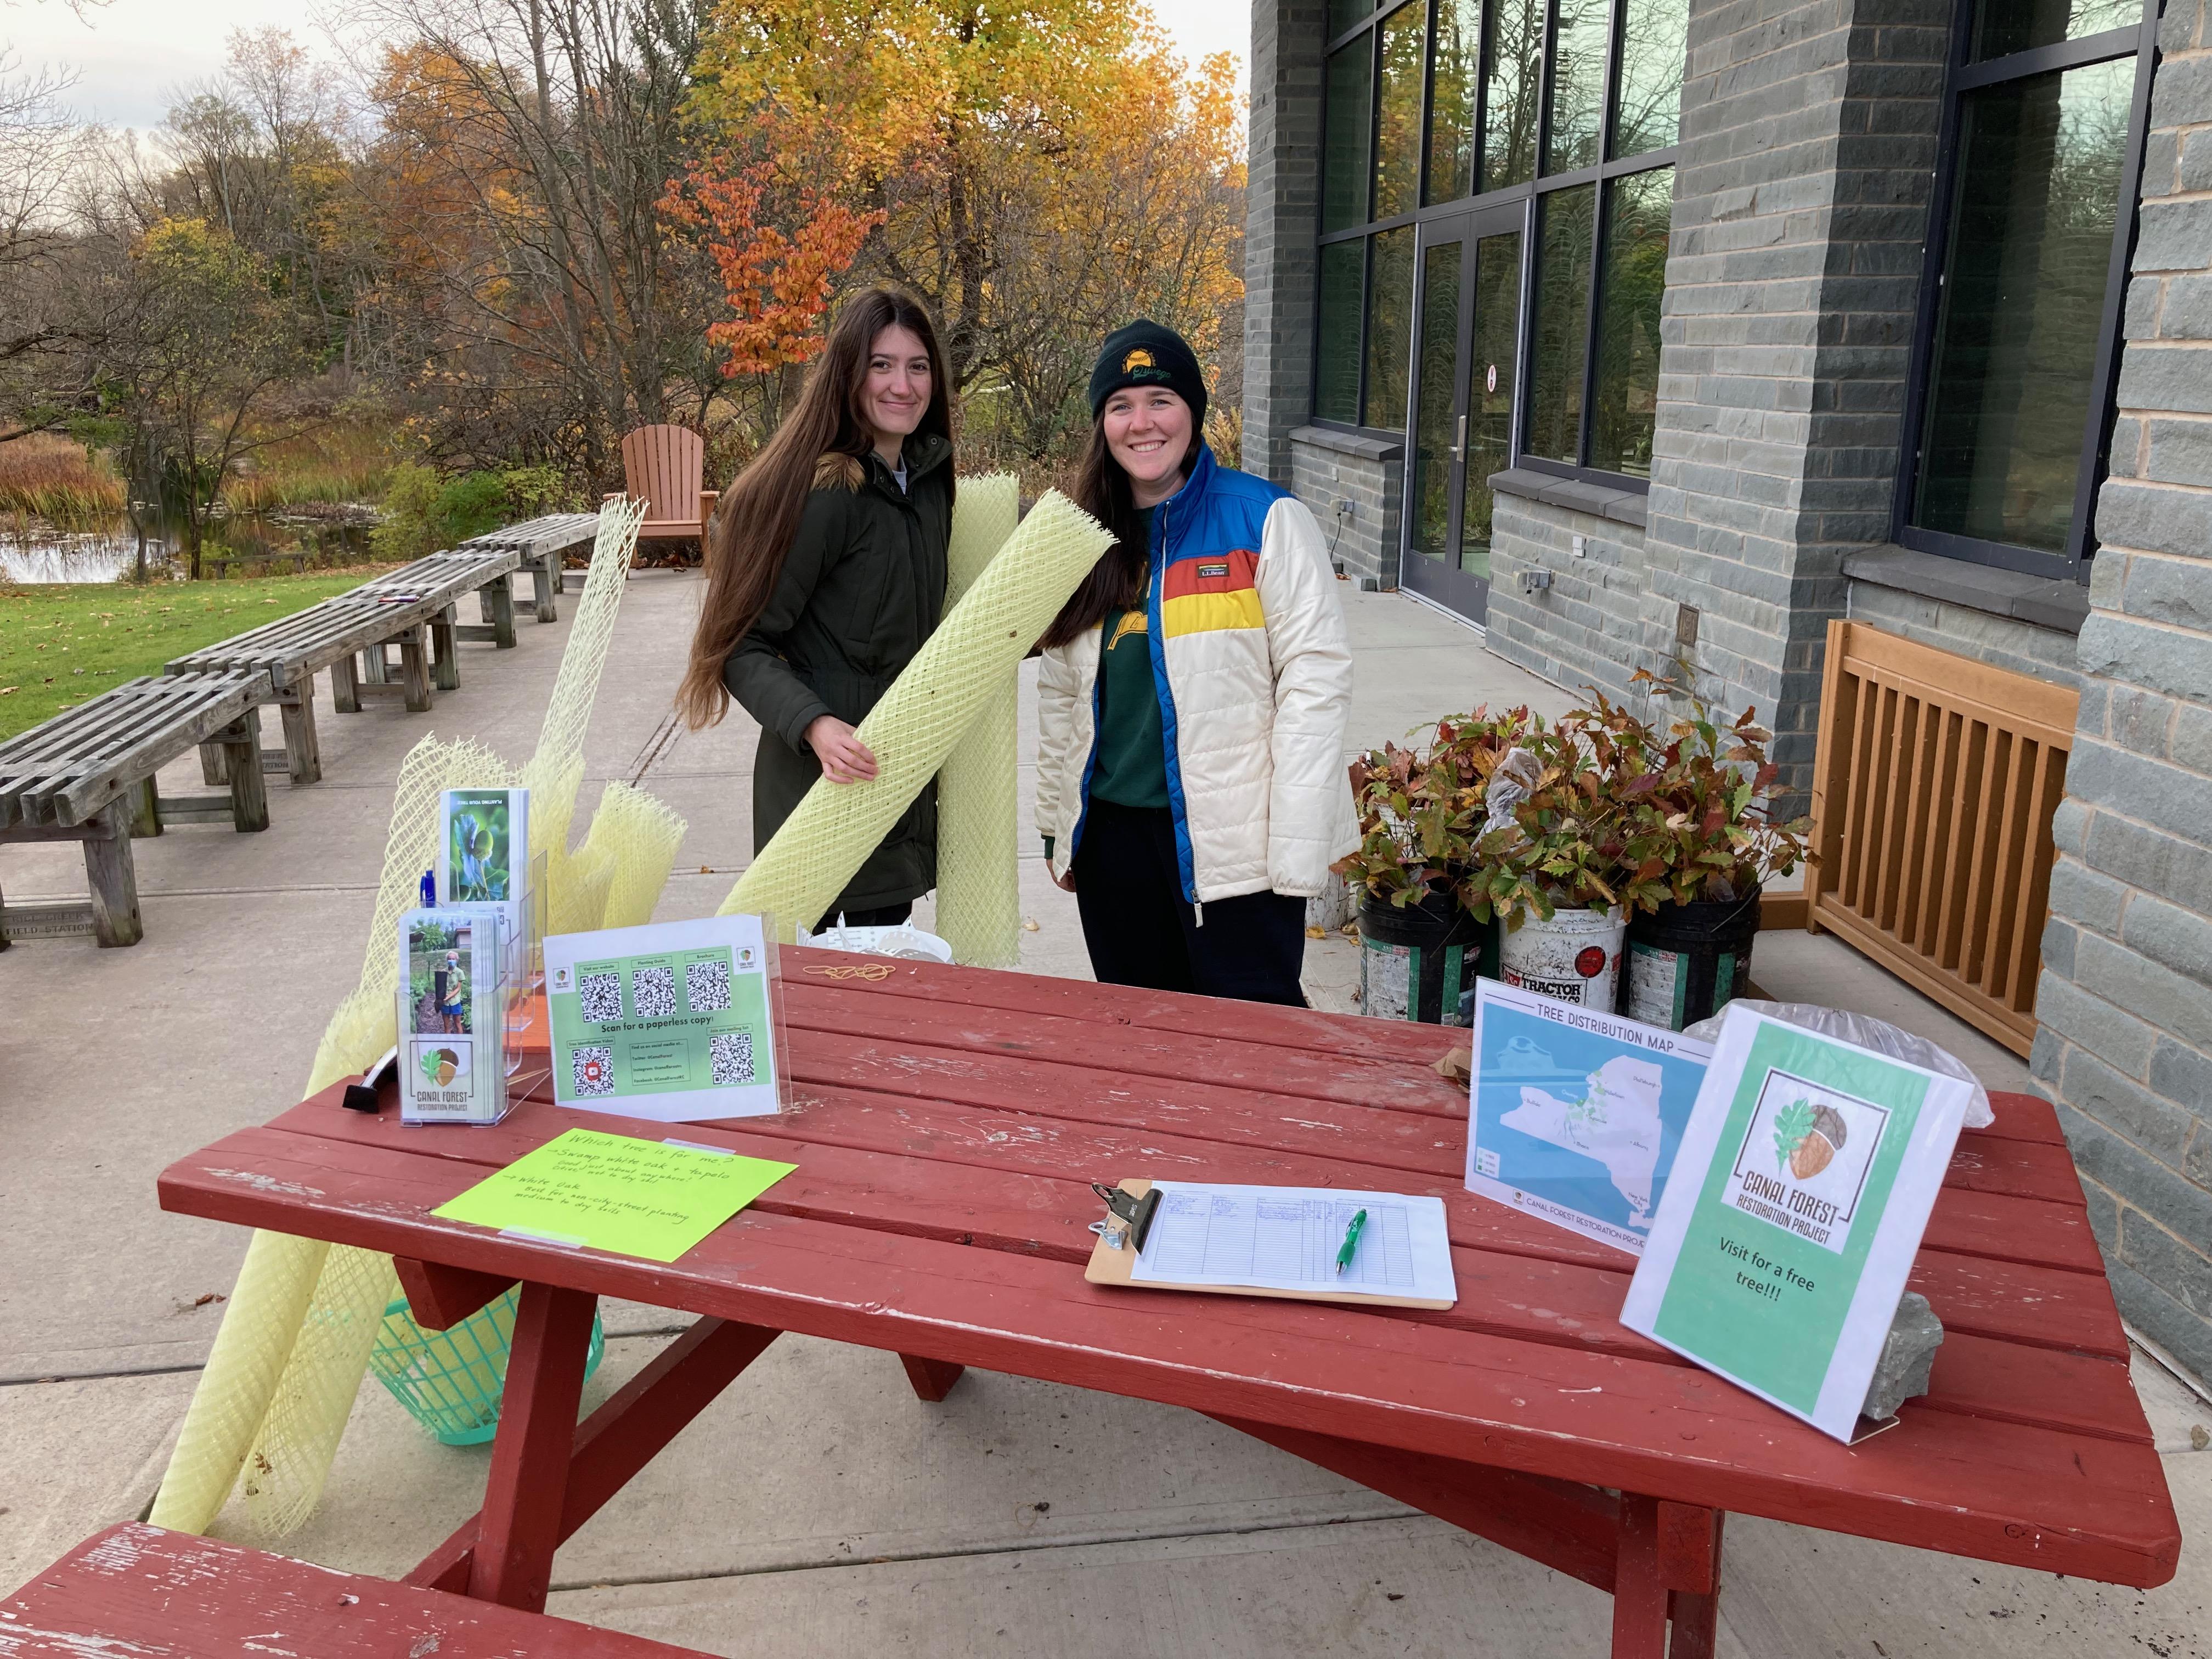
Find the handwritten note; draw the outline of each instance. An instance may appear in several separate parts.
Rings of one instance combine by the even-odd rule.
[[[667,1263],[674,1261],[797,1165],[717,1152],[696,1145],[653,1141],[573,1127],[434,1210],[434,1216]]]

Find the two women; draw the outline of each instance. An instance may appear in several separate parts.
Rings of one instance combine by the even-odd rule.
[[[1299,1005],[1304,906],[1357,839],[1342,755],[1352,673],[1346,631],[1318,526],[1287,491],[1218,465],[1200,436],[1207,393],[1194,353],[1174,331],[1142,321],[1111,336],[1090,382],[1095,426],[1075,495],[1117,538],[1043,640],[1036,817],[1055,881],[1076,892],[1093,969],[1100,981]],[[870,289],[848,301],[798,408],[722,500],[710,538],[708,596],[679,702],[695,727],[718,720],[732,696],[763,725],[754,786],[755,849],[764,845],[818,775],[840,783],[873,777],[877,761],[853,731],[939,622],[954,492],[943,361],[927,318],[905,297]],[[935,799],[923,793],[822,921],[898,921],[935,882]]]

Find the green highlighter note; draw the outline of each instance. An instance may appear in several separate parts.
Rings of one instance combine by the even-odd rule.
[[[574,1127],[462,1193],[432,1212],[435,1217],[672,1264],[797,1165],[719,1152],[690,1145],[647,1140]]]
[[[1842,1440],[1849,1441],[1954,1146],[1971,1091],[1966,1083],[1730,1006],[1621,1315],[1621,1322]]]

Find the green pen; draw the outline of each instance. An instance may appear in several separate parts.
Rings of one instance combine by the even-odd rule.
[[[1363,1208],[1357,1212],[1349,1223],[1344,1241],[1337,1255],[1336,1273],[1340,1276],[1354,1257],[1364,1225],[1367,1219],[1367,1212]]]

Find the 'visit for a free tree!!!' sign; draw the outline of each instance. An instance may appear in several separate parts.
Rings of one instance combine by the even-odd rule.
[[[1623,1322],[1837,1437],[1850,1440],[1952,1152],[1972,1091],[1966,1084],[1735,1006],[1729,1007],[1622,1314]]]

